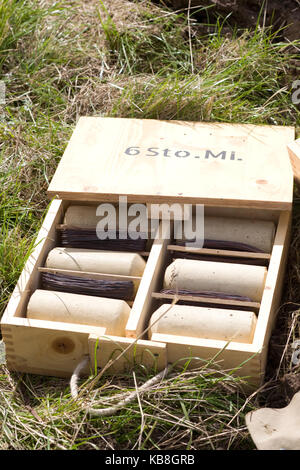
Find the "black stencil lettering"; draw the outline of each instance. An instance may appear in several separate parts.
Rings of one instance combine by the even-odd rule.
[[[125,151],[126,154],[131,156],[138,155],[140,152],[139,147],[128,147]]]
[[[178,151],[176,151],[175,154],[175,156],[181,158],[185,158],[189,156],[190,156],[190,152],[182,150]]]
[[[221,159],[223,159],[223,161],[226,157],[226,151],[222,151],[215,155],[211,150],[207,150],[205,154],[205,158],[208,159],[210,156],[214,158],[219,158],[221,155]]]
[[[148,154],[150,153],[146,154],[146,156],[155,156],[160,155],[158,154],[160,153],[155,150],[159,148],[153,147],[155,148],[148,148],[147,151],[152,153]]]

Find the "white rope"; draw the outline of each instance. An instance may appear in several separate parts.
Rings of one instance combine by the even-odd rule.
[[[77,398],[78,394],[78,382],[81,372],[88,366],[89,362],[89,356],[84,356],[82,360],[79,362],[74,371],[71,377],[70,382],[70,389],[72,398]]]
[[[167,376],[171,369],[170,363],[165,369],[147,381],[141,386],[132,392],[128,392],[126,397],[124,399],[120,399],[126,394],[124,393],[119,394],[112,398],[119,398],[119,402],[115,405],[107,408],[97,409],[92,408],[88,406],[88,413],[95,416],[110,416],[115,414],[119,410],[132,402],[140,395],[153,387],[157,383],[164,379]],[[78,397],[78,382],[81,372],[86,368],[89,363],[89,356],[84,356],[75,369],[70,380],[70,385],[71,395],[74,400]]]

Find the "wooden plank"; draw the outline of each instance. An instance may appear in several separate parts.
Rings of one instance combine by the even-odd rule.
[[[223,299],[211,297],[212,298],[198,296],[186,295],[168,294],[157,292],[153,292],[152,295],[153,298],[158,299],[174,300],[175,298],[179,301],[202,303],[233,306],[236,307],[243,307],[251,309],[259,309],[261,304],[257,302],[239,301],[237,300]]]
[[[293,168],[294,178],[298,181],[296,182],[300,183],[300,139],[297,139],[287,145],[288,150],[292,167]]]
[[[151,338],[152,341],[157,341],[166,343],[167,347],[167,362],[173,364],[175,368],[181,368],[188,364],[188,369],[192,369],[204,367],[231,373],[235,369],[234,375],[247,377],[247,382],[253,386],[257,386],[261,383],[260,351],[252,344],[246,344],[234,342],[226,343],[225,341],[196,338],[173,335],[154,333]],[[208,366],[207,361],[212,361]]]
[[[90,334],[105,335],[105,328],[100,328],[84,325],[76,325],[67,323],[28,319],[26,318],[12,318],[5,326],[3,332],[6,346],[7,364],[10,369],[24,372],[35,373],[40,373],[45,375],[64,376],[69,377],[73,372],[76,366],[84,356],[89,353],[88,346],[88,339]],[[85,372],[88,373],[88,367]]]
[[[103,369],[110,361],[113,361],[106,373],[119,373],[131,369],[136,365],[142,365],[149,369],[154,368],[161,371],[166,365],[166,344],[159,342],[155,342],[143,340],[134,340],[130,338],[123,338],[112,336],[102,336],[91,334],[89,338],[89,347],[90,361],[96,369],[99,368]]]
[[[180,202],[175,202],[173,205],[169,206],[167,204],[163,203],[156,205],[150,203],[146,203],[147,209],[148,218],[163,220],[161,219],[170,220],[180,220],[178,221],[189,220],[192,216],[192,205],[188,205],[179,203]]]
[[[175,251],[184,253],[188,253],[206,255],[228,256],[229,257],[246,258],[264,260],[269,260],[271,256],[270,254],[266,253],[244,252],[240,251],[226,250],[219,249],[197,248],[187,247],[176,245],[170,245],[166,246],[169,251]]]
[[[48,191],[49,195],[57,195],[66,200],[114,201],[120,196],[126,196],[129,202],[199,203],[220,206],[233,206],[259,208],[290,209],[292,204],[292,172],[287,156],[287,144],[295,138],[295,128],[285,126],[262,126],[247,124],[232,124],[119,118],[81,117],[59,164]]]
[[[153,243],[147,263],[134,302],[126,327],[126,336],[128,337],[135,338],[139,336],[145,327],[147,318],[151,307],[151,294],[157,287],[160,281],[161,281],[160,276],[162,273],[162,269],[166,254],[166,246],[171,241],[167,238],[163,238],[167,236],[167,227],[163,224],[158,227],[158,233],[162,230],[161,238],[156,238]]]
[[[151,341],[158,341],[164,343],[172,343],[180,345],[189,345],[196,346],[200,348],[210,348],[215,349],[218,351],[225,349],[229,351],[240,351],[245,352],[251,355],[254,354],[260,353],[260,350],[252,343],[241,343],[233,341],[229,343],[224,340],[218,340],[212,339],[191,337],[178,335],[167,334],[157,333],[153,333],[151,337]]]
[[[79,271],[63,269],[53,268],[39,267],[37,271],[41,272],[57,274],[62,274],[72,276],[97,280],[120,280],[135,281],[139,282],[142,278],[140,276],[118,275],[102,273],[89,272],[85,271]]]
[[[255,333],[253,343],[259,348],[263,350],[265,355],[267,352],[268,344],[273,327],[280,302],[286,263],[289,246],[291,218],[291,213],[287,211],[281,214],[279,221],[275,238],[266,280],[265,287],[263,294]]]
[[[249,219],[253,219],[265,221],[269,220],[277,224],[281,210],[261,209],[250,207],[252,208],[246,208],[238,206],[233,207],[221,206],[217,206],[205,205],[204,210],[205,218],[206,216],[223,217],[229,217]]]

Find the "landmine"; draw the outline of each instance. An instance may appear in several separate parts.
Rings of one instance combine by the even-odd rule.
[[[102,251],[72,248],[56,247],[49,254],[46,261],[46,267],[51,268],[56,268],[79,271],[88,271],[98,273],[102,273],[132,276],[142,276],[146,263],[140,255],[135,253],[123,252]]]
[[[269,339],[278,309],[289,242],[292,199],[292,174],[286,147],[294,138],[294,128],[284,127],[105,118],[80,118],[49,188],[49,197],[54,197],[36,241],[36,247],[24,269],[1,321],[1,328],[6,346],[8,367],[13,370],[59,376],[70,376],[83,356],[89,355],[91,367],[104,368],[111,359],[118,358],[107,371],[120,372],[137,364],[160,370],[169,362],[181,367],[187,363],[191,369],[218,355],[219,366],[244,377],[252,384],[259,385],[264,373]],[[182,208],[186,218],[195,212],[196,205],[204,205],[207,245],[197,248],[189,246],[183,238],[180,242],[164,229],[163,219],[168,216],[162,214],[157,238],[140,245],[134,240],[98,240],[95,236],[96,208],[103,203],[111,203],[117,208],[119,196],[125,197],[129,205],[140,203],[146,205],[167,204],[169,217],[173,203]],[[85,323],[88,294],[58,292],[59,299],[73,299],[60,316],[55,316],[62,306],[53,309],[49,300],[41,311],[40,295],[47,299],[53,295],[53,288],[42,288],[42,277],[45,273],[95,281],[122,281],[137,282],[137,287],[131,300],[103,298],[94,291],[89,302],[102,303],[109,312],[101,324]],[[50,251],[64,248],[136,253],[145,261],[143,272],[137,275],[86,270],[46,265]],[[188,267],[187,284],[180,290],[177,283],[164,290],[164,277],[169,266],[180,259]],[[200,276],[201,282],[194,285],[194,274],[190,272],[189,256],[202,266],[219,266],[211,272],[220,279],[220,284],[204,285],[205,273]],[[125,307],[126,327],[106,323],[110,314],[121,311]],[[75,316],[79,313],[79,324],[67,312],[75,310],[73,298],[85,297]],[[162,328],[165,309],[170,309],[166,314],[177,319]],[[246,270],[255,285],[255,296],[248,290]],[[162,317],[154,326],[153,317],[162,308]],[[198,315],[199,321],[194,329],[190,323],[192,316],[196,322]],[[232,282],[228,291],[223,293],[230,277]],[[185,317],[188,323],[180,325],[177,320]],[[75,215],[79,205],[83,213]],[[246,290],[235,289],[243,284]],[[120,223],[115,229],[124,230]],[[174,222],[181,218],[174,215]]]
[[[254,312],[248,312],[236,310],[215,309],[202,307],[175,305],[170,308],[170,304],[164,304],[151,316],[150,323],[149,338],[151,338],[153,333],[157,333],[190,337],[221,340],[228,341],[235,341],[245,343],[251,343],[253,338],[254,333],[257,320]]]
[[[241,264],[235,264],[197,260],[176,259],[166,268],[164,279],[164,288],[176,290],[200,291],[202,290],[230,294],[247,297],[252,301],[260,302],[265,284],[267,272],[266,267],[260,266],[253,266]]]

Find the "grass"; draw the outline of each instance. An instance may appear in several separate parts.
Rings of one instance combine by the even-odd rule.
[[[3,374],[0,378],[0,414],[2,418],[1,449],[63,449],[67,450],[82,449],[187,449],[246,448],[251,446],[249,437],[244,424],[244,413],[254,407],[250,405],[244,406],[244,396],[239,390],[239,380],[223,372],[216,378],[216,368],[203,367],[197,371],[190,372],[184,371],[172,375],[161,384],[143,395],[141,409],[138,401],[128,406],[116,415],[108,418],[87,417],[83,403],[75,404],[70,396],[67,381],[27,375],[17,376],[3,369]],[[100,391],[89,392],[84,398],[85,405],[97,407],[110,406],[113,398],[120,391],[134,390],[134,382],[131,374],[112,378],[101,386]],[[137,382],[145,382],[145,375],[136,370]]]
[[[6,102],[3,107],[4,119],[0,119],[0,231],[0,314],[2,313],[27,257],[34,245],[34,239],[48,204],[46,190],[79,115],[94,115],[145,118],[199,120],[300,126],[299,108],[291,102],[292,83],[297,77],[297,58],[299,43],[288,44],[280,41],[270,29],[257,27],[250,31],[228,30],[228,24],[217,21],[208,25],[198,24],[196,10],[175,12],[146,0],[138,1],[117,0],[77,2],[73,1],[3,0],[0,7],[0,79],[6,84]],[[0,370],[0,449],[170,449],[254,448],[244,424],[244,414],[256,405],[257,396],[246,402],[238,381],[227,372],[216,378],[212,372],[218,369],[217,364],[196,372],[174,373],[160,386],[141,397],[142,411],[138,401],[114,417],[102,419],[86,416],[82,406],[71,401],[68,382],[62,379],[10,373],[3,364]],[[296,232],[300,222],[299,211],[295,205],[294,229],[283,307],[289,314],[294,310],[296,321],[285,323],[286,339],[299,338],[299,289],[299,238]],[[100,381],[102,394],[84,398],[97,406],[113,395],[117,389],[134,389],[133,376],[125,376]],[[292,370],[289,345],[279,371],[281,375]],[[146,380],[145,372],[137,370],[137,381]],[[203,26],[207,27],[207,34],[203,34]]]

